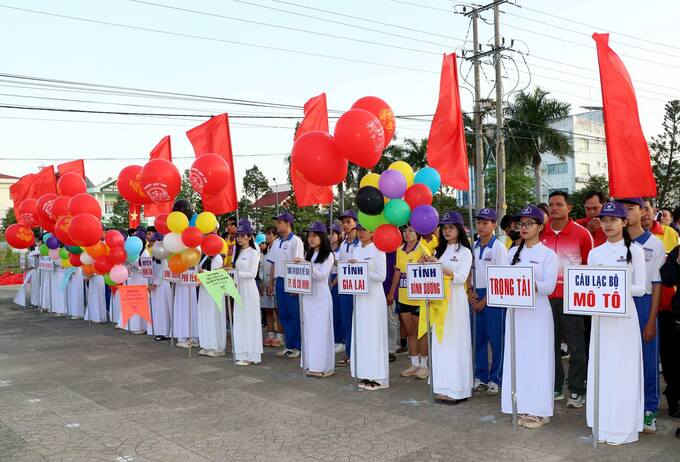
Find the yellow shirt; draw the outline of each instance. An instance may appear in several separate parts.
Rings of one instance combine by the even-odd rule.
[[[428,249],[419,243],[411,252],[407,253],[403,250],[403,246],[398,249],[396,257],[396,263],[395,268],[401,272],[400,276],[398,294],[398,298],[399,302],[406,305],[417,306],[420,304],[420,300],[412,300],[408,299],[408,293],[406,284],[407,280],[407,275],[406,271],[408,263],[418,263],[422,257],[431,255]]]
[[[679,242],[679,237],[677,232],[673,229],[671,227],[654,222],[654,223],[650,231],[662,242],[665,252],[668,253],[678,246]],[[663,233],[659,233],[659,228],[663,228]]]
[[[436,234],[433,234],[431,239],[432,240],[428,241],[423,237],[422,236],[419,242],[422,246],[423,246],[429,251],[429,255],[434,255],[436,249],[438,245],[438,238]]]
[[[233,266],[233,261],[232,263],[234,253],[235,251],[236,243],[236,239],[234,238],[233,240],[229,239],[225,239],[228,251],[226,257],[225,261],[226,263],[225,267],[228,268],[232,268]]]

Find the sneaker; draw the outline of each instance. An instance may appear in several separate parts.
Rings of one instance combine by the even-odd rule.
[[[480,381],[482,380],[479,379],[474,379],[473,388],[473,390],[479,392],[487,389],[487,384]]]
[[[541,427],[545,424],[550,422],[550,417],[542,417],[530,415],[526,415],[522,420],[522,425],[526,428],[532,429],[536,429]]]
[[[300,351],[296,349],[290,349],[284,356],[284,358],[291,359],[298,359],[300,356]]]
[[[200,349],[198,353],[199,355],[206,356],[208,355],[208,351],[210,350],[204,349]]]
[[[582,408],[585,402],[585,396],[574,393],[571,393],[567,402],[567,407],[572,408]]]
[[[208,349],[207,356],[212,357],[222,357],[226,355],[224,351],[216,350],[209,350]]]
[[[411,365],[406,369],[402,371],[401,371],[400,375],[404,377],[415,377],[419,369],[418,367]]]
[[[176,346],[182,348],[189,348],[189,342],[187,341],[181,341],[176,343]]]
[[[345,352],[345,345],[341,343],[336,343],[334,349],[335,353],[340,353]]]
[[[486,394],[489,396],[494,396],[498,395],[500,389],[499,385],[493,382],[489,382],[487,385],[487,389]]]
[[[254,364],[253,362],[244,360],[240,360],[236,362],[236,365],[241,366],[250,366]]]
[[[553,394],[554,400],[555,401],[564,400],[565,396],[563,392],[561,391],[554,391],[554,396]]]
[[[656,412],[650,411],[645,411],[643,429],[643,433],[651,434],[656,433]]]
[[[346,358],[341,359],[336,362],[336,366],[341,367],[346,367],[350,365],[350,358],[348,357],[344,357]]]
[[[414,376],[418,379],[427,379],[429,376],[429,369],[426,367],[422,367],[418,368]]]
[[[285,357],[286,354],[292,350],[285,348],[284,349],[276,353],[276,357],[282,358]]]

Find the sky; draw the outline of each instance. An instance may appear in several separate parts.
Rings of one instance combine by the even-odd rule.
[[[355,99],[372,94],[386,100],[397,115],[431,115],[436,108],[442,54],[472,49],[469,18],[453,12],[454,2],[447,0],[219,0],[84,1],[0,0],[0,73],[176,93],[302,106],[308,98],[326,91],[331,117],[350,108]],[[193,98],[134,97],[117,94],[37,87],[32,82],[0,76],[0,105],[162,114],[158,116],[95,114],[0,108],[0,173],[18,176],[37,171],[38,167],[83,157],[87,174],[96,183],[117,175],[125,165],[144,164],[152,147],[164,136],[171,134],[174,162],[182,171],[192,165],[193,151],[184,132],[215,114],[229,112],[238,190],[245,170],[257,164],[271,183],[285,181],[285,156],[290,152],[295,122],[302,117],[301,109],[244,106]],[[521,0],[502,6],[501,33],[513,50],[504,61],[504,87],[507,99],[515,92],[538,85],[552,92],[552,96],[571,103],[573,113],[583,112],[582,106],[601,105],[595,46],[590,36],[594,32],[611,32],[611,47],[619,53],[628,69],[637,92],[642,126],[647,137],[660,133],[665,101],[680,97],[680,39],[676,34],[680,7],[676,1],[655,1],[644,4],[627,0],[571,1],[566,9],[563,1]],[[428,136],[429,116],[416,120],[397,120],[398,139]],[[463,111],[472,110],[472,75],[469,62],[459,58]],[[480,27],[480,41],[484,47],[493,42],[492,12],[485,12]],[[494,74],[490,62],[483,65],[482,96],[493,94]],[[21,11],[12,8],[27,9],[49,14]]]

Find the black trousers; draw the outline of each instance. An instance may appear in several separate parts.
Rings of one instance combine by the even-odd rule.
[[[658,314],[660,351],[660,355],[664,380],[667,384],[664,393],[669,402],[676,402],[680,401],[680,324],[674,321],[671,311],[659,311]]]
[[[560,346],[562,337],[566,340],[570,354],[568,375],[569,381],[568,386],[569,392],[581,395],[585,394],[586,388],[585,384],[587,372],[586,359],[583,316],[571,315],[567,315],[563,314],[563,299],[550,299],[550,302],[553,314],[555,341],[555,391],[562,391],[565,377],[561,356]]]

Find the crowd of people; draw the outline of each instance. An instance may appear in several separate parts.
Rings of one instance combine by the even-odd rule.
[[[471,243],[462,215],[452,210],[441,214],[438,228],[432,234],[420,235],[409,225],[401,226],[403,241],[397,252],[383,253],[372,242],[372,232],[361,226],[354,211],[346,210],[332,226],[319,222],[311,224],[301,238],[293,233],[294,215],[283,212],[258,234],[248,220],[229,219],[225,233],[226,253],[212,257],[203,256],[195,272],[233,268],[241,301],[233,310],[232,346],[236,364],[247,367],[261,363],[264,347],[281,348],[275,356],[299,360],[309,376],[321,378],[332,376],[337,368],[348,367],[364,391],[389,388],[389,365],[400,354],[408,354],[408,363],[399,375],[432,383],[438,403],[460,405],[476,393],[500,396],[501,412],[512,413],[508,323],[505,308],[487,306],[486,273],[487,265],[517,265],[534,267],[535,310],[517,310],[514,319],[516,334],[516,399],[519,425],[532,430],[550,422],[556,401],[566,400],[567,408],[586,408],[587,425],[593,427],[594,364],[590,317],[564,314],[564,265],[600,265],[629,267],[632,273],[628,304],[635,307],[627,318],[602,318],[600,325],[600,387],[599,440],[613,445],[635,442],[640,432],[655,433],[660,399],[659,360],[662,364],[669,415],[680,418],[680,296],[674,291],[680,280],[678,225],[680,212],[663,209],[657,214],[650,199],[622,198],[608,202],[602,193],[594,192],[585,195],[585,219],[571,219],[571,197],[564,191],[551,192],[548,204],[528,205],[517,215],[506,215],[498,222],[495,209],[483,208],[474,215],[475,240]],[[153,257],[152,246],[163,237],[152,227],[127,231],[147,242],[140,258],[151,258],[153,273],[144,276],[140,261],[129,263],[130,275],[126,285],[147,285],[152,309],[150,326],[137,314],[122,325],[118,292],[108,287],[100,274],[85,279],[80,271],[72,272],[64,289],[59,270],[38,270],[38,250],[29,252],[29,266],[37,270],[31,280],[31,304],[55,313],[96,322],[112,322],[120,329],[152,336],[157,342],[175,338],[180,348],[198,347],[201,355],[213,357],[225,356],[227,345],[227,310],[217,306],[207,290],[198,283],[171,282],[166,278],[167,262]],[[409,299],[406,287],[406,264],[440,262],[444,272],[446,303],[441,336],[418,336],[422,301]],[[338,294],[336,261],[368,263],[368,295],[357,296]],[[312,293],[298,296],[284,291],[285,262],[311,262]],[[497,224],[506,233],[504,243],[497,236]],[[562,360],[569,362],[566,378]]]

